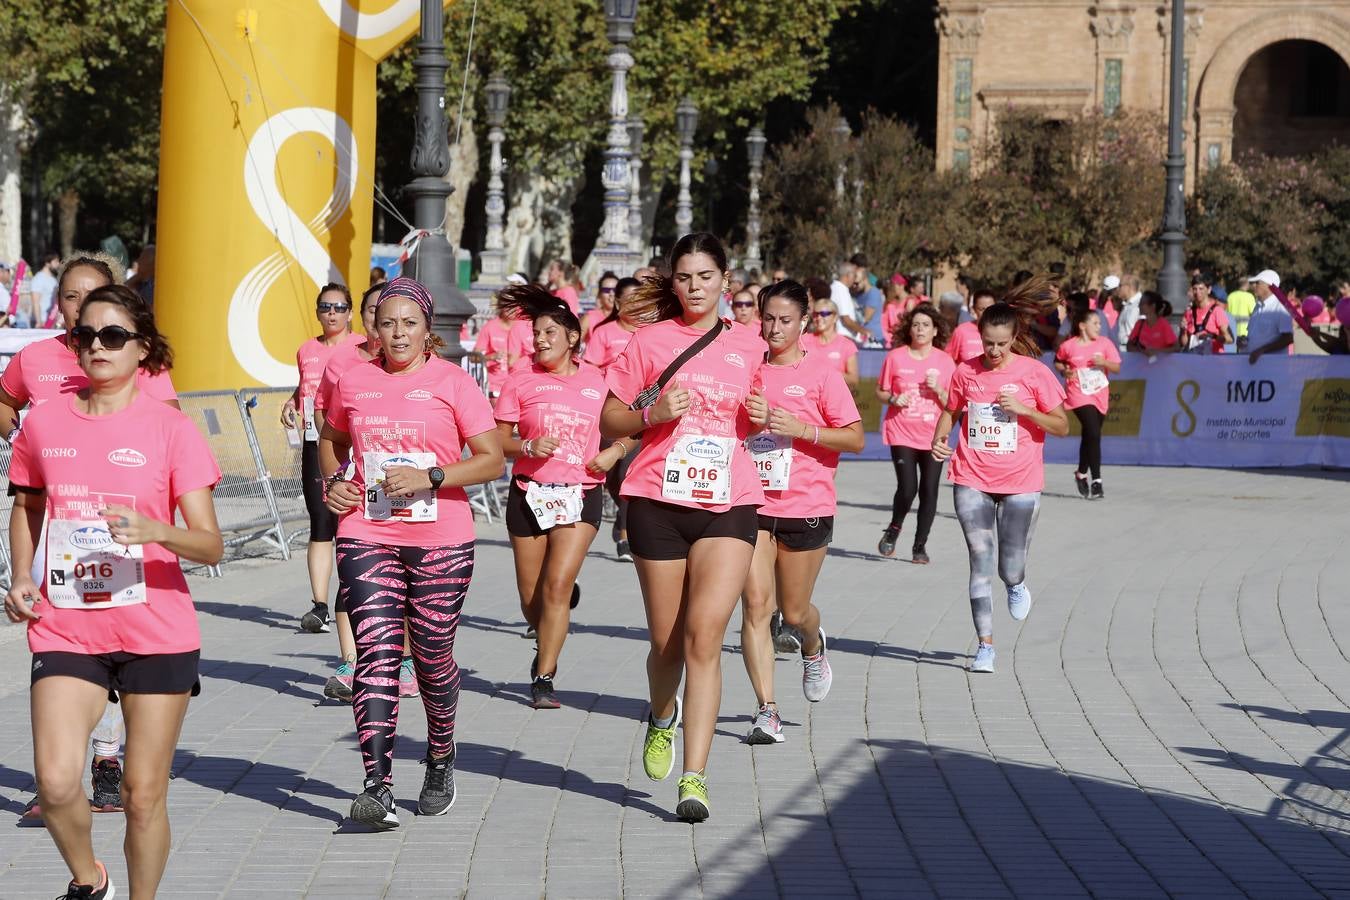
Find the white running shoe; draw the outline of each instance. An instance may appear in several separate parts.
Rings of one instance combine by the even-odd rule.
[[[783,734],[780,716],[775,708],[767,704],[760,707],[754,717],[752,725],[746,737],[746,742],[753,745],[762,744],[782,743],[786,739]]]
[[[980,642],[977,653],[970,667],[970,672],[987,673],[994,673],[995,650],[992,644],[988,644]]]
[[[1024,582],[1020,584],[1007,587],[1007,598],[1009,613],[1014,620],[1021,621],[1027,618],[1031,609],[1032,601],[1031,592]]]
[[[826,650],[826,635],[821,627],[818,632],[821,645],[820,652],[814,656],[802,656],[803,674],[802,687],[805,698],[811,702],[818,702],[826,698],[832,684],[832,673]]]

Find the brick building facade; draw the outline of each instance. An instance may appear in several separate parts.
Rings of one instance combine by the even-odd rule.
[[[936,5],[940,65],[936,147],[939,168],[977,166],[981,144],[993,135],[998,114],[1009,107],[1042,109],[1052,117],[1090,108],[1154,110],[1166,118],[1171,2],[1056,0],[950,0]],[[1191,0],[1187,3],[1184,83],[1188,182],[1197,171],[1251,151],[1279,155],[1301,155],[1336,140],[1350,144],[1350,0]]]

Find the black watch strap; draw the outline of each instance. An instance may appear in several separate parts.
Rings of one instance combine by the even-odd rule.
[[[432,490],[439,490],[445,478],[445,472],[441,467],[433,466],[428,471],[428,476],[431,483]]]

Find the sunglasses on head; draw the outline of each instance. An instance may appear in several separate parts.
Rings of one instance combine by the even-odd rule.
[[[836,314],[834,312],[821,310],[822,311],[815,311],[814,316],[818,318],[826,318],[834,316]]]
[[[143,339],[143,336],[116,325],[106,326],[96,331],[92,327],[81,325],[72,329],[71,337],[78,349],[86,351],[91,349],[96,337],[103,348],[112,351],[121,350],[129,340],[138,339]]]
[[[350,311],[350,305],[344,303],[324,302],[319,302],[316,307],[320,313],[326,313],[333,312],[344,313]]]

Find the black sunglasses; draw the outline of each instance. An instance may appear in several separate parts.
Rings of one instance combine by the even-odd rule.
[[[113,351],[121,350],[129,340],[137,339],[143,340],[144,336],[116,325],[110,325],[96,331],[90,326],[81,325],[72,329],[71,337],[78,349],[86,351],[91,349],[96,337],[103,348]]]
[[[815,311],[814,316],[818,318],[826,318],[831,317],[835,315],[835,313],[831,311]]]
[[[735,308],[749,308],[753,306],[753,302],[733,302],[732,306]]]
[[[615,287],[601,287],[597,290],[602,294],[611,294],[615,292]]]
[[[342,313],[350,311],[351,307],[344,303],[320,302],[317,305],[318,312],[323,313],[335,312]]]

